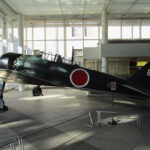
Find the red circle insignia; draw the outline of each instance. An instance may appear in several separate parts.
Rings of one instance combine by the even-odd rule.
[[[89,80],[89,75],[87,71],[83,69],[76,69],[72,71],[70,75],[70,80],[72,84],[76,87],[84,87],[88,84]]]

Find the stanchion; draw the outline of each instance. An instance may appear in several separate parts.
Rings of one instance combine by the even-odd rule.
[[[89,116],[91,125],[94,126],[94,123],[92,119],[91,112],[88,113]]]
[[[18,142],[20,150],[24,150],[24,147],[22,137],[18,137]]]
[[[110,86],[112,93],[112,120],[108,122],[108,124],[113,125],[117,125],[117,121],[115,121],[114,116],[114,93],[115,95],[114,91],[116,91],[116,82],[111,82],[111,88]]]
[[[15,145],[12,141],[10,144],[10,148],[13,150],[16,150]]]
[[[22,150],[24,150],[24,145],[22,137],[20,140],[21,140]]]

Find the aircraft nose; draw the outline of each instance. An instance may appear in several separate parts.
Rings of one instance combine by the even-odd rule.
[[[23,54],[10,53],[6,53],[2,55],[0,59],[0,69],[11,69],[12,71],[14,63],[14,62],[17,58],[21,56]]]
[[[8,69],[8,58],[0,58],[0,69]]]

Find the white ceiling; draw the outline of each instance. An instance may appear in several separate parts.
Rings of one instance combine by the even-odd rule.
[[[72,16],[80,18],[89,18],[93,16],[94,17],[100,17],[101,13],[104,8],[107,8],[107,11],[110,17],[117,18],[121,17],[128,18],[150,18],[150,0],[5,0],[8,4],[11,7],[17,12],[27,16],[60,16],[66,18],[64,17]]]

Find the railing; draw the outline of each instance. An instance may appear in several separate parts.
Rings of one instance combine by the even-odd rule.
[[[138,113],[129,113],[120,111],[122,112],[117,112],[113,110],[114,111],[98,111],[100,110],[96,111],[89,112],[84,114],[77,116],[68,120],[61,122],[51,126],[46,127],[40,130],[38,130],[36,131],[15,139],[9,143],[6,144],[2,146],[0,146],[0,150],[25,150],[30,148],[26,148],[23,142],[23,139],[29,137],[31,137],[31,135],[35,135],[36,133],[40,133],[44,131],[50,129],[54,129],[52,128],[63,124],[74,120],[83,117],[87,116],[90,122],[88,124],[84,124],[90,127],[94,127],[108,123],[113,120],[112,119],[112,114],[114,113],[117,115],[113,116],[115,119],[120,120],[121,118],[125,118],[130,119],[134,121],[137,128],[140,128],[141,126],[141,116],[144,114]],[[81,133],[77,135],[68,140],[61,143],[54,148],[57,149],[58,149],[63,145],[77,138],[83,134],[84,133]],[[102,117],[102,113],[105,114],[110,114],[109,117]],[[95,118],[92,114],[93,112],[95,115],[95,112],[96,112],[96,114]],[[126,116],[123,115],[126,114]],[[131,115],[132,117],[132,118],[130,117]]]
[[[35,135],[35,134],[44,132],[46,130],[50,129],[59,125],[61,125],[68,122],[72,121],[76,119],[78,119],[84,116],[88,116],[88,113],[86,113],[75,117],[61,122],[53,125],[52,126],[48,126],[43,128],[39,130],[37,130],[28,134],[24,135],[20,137],[15,138],[10,142],[3,144],[5,145],[0,146],[0,150],[25,150],[26,148],[24,144],[23,140],[26,141],[23,139],[31,137],[31,135]]]
[[[2,146],[0,146],[0,149],[3,150],[24,150],[24,146],[22,137],[18,137],[16,138],[10,142]]]

